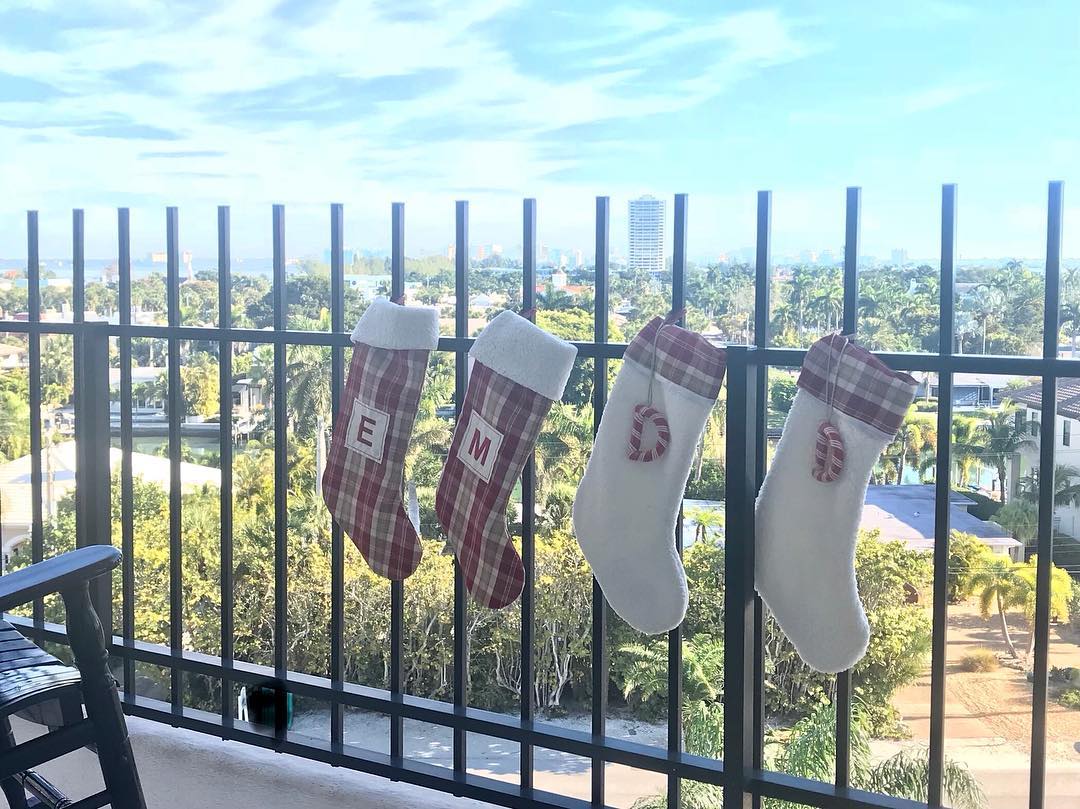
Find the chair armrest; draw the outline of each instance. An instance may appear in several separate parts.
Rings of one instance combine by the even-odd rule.
[[[118,549],[107,545],[90,545],[37,563],[0,577],[0,613],[43,596],[67,590],[109,572],[119,564],[122,555]]]

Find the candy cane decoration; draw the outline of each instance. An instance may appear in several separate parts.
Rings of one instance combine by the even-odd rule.
[[[828,483],[837,480],[843,468],[845,453],[843,440],[837,428],[828,421],[822,421],[818,428],[815,448],[814,465],[812,469],[812,474],[815,479],[821,482]]]
[[[637,404],[634,409],[632,428],[630,435],[628,457],[630,461],[650,462],[659,458],[665,453],[670,443],[671,435],[667,419],[659,410],[647,404]],[[657,439],[654,447],[646,450],[641,450],[641,440],[646,420],[652,422],[657,430]]]

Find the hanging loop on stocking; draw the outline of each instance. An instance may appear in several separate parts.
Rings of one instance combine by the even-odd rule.
[[[651,368],[646,402],[634,405],[627,457],[631,461],[647,463],[662,457],[670,445],[671,437],[670,426],[664,412],[653,406],[653,392],[657,371],[658,343],[661,332],[665,327],[675,324],[682,316],[684,309],[672,310],[658,327],[653,338]],[[652,424],[656,437],[653,446],[643,449],[641,444],[646,424]]]
[[[820,482],[829,483],[838,479],[843,469],[845,456],[845,451],[843,439],[837,427],[832,421],[836,388],[839,380],[840,368],[849,340],[845,335],[837,335],[842,341],[839,355],[833,369],[831,341],[829,350],[826,378],[826,396],[828,411],[826,418],[819,425],[817,430],[814,453],[814,461],[811,472],[812,476]]]

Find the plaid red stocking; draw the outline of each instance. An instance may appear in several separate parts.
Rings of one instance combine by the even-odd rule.
[[[323,496],[328,508],[377,574],[393,580],[408,578],[420,562],[422,551],[416,527],[409,518],[402,498],[404,462],[430,354],[438,342],[438,321],[436,309],[398,306],[383,298],[376,298],[358,321],[351,338],[354,345],[351,364],[323,478]]]
[[[506,513],[509,497],[539,434],[542,422],[554,401],[560,399],[577,351],[573,346],[548,334],[518,314],[509,311],[499,314],[483,331],[470,352],[473,363],[469,384],[436,495],[436,513],[462,569],[467,589],[477,602],[491,608],[501,608],[515,602],[524,584],[524,568],[507,532]]]

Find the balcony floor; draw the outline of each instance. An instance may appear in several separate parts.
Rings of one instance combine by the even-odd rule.
[[[239,805],[248,809],[340,809],[345,806],[367,809],[412,809],[420,805],[428,809],[479,809],[486,804],[376,777],[233,742],[129,716],[127,722],[149,809],[236,809]],[[73,798],[82,798],[103,788],[95,755],[82,749],[37,769]],[[18,741],[40,734],[42,728],[15,718],[12,725]]]

